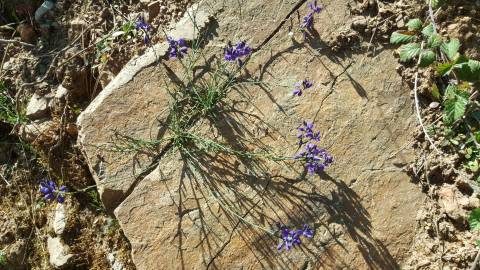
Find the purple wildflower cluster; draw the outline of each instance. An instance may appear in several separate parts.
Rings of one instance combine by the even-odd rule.
[[[185,39],[182,38],[178,39],[178,41],[170,37],[167,37],[167,40],[169,44],[169,57],[172,58],[177,58],[179,59],[183,58],[184,55],[187,54],[188,48],[186,47],[186,43]]]
[[[312,29],[314,24],[314,14],[318,14],[322,11],[322,7],[318,6],[317,4],[317,0],[314,0],[308,4],[308,6],[310,10],[310,12],[304,17],[303,22],[301,26],[302,29]]]
[[[313,129],[314,126],[312,122],[307,122],[305,121],[303,126],[298,128],[299,133],[298,133],[297,137],[299,140],[298,144],[301,146],[307,142],[310,141],[316,141],[316,142],[320,141],[320,132],[314,132]],[[306,139],[308,141],[303,141]]]
[[[305,144],[305,148],[296,155],[295,154],[294,159],[301,159],[305,160],[305,166],[307,170],[310,174],[320,174],[328,166],[333,163],[333,159],[331,155],[324,149],[317,146],[314,142],[320,142],[320,132],[315,132],[313,129],[313,123],[305,121],[302,127],[298,127],[299,133],[297,137],[299,140],[298,144],[301,146]]]
[[[225,54],[224,59],[229,62],[233,62],[237,61],[239,66],[243,66],[243,61],[239,58],[247,56],[251,54],[252,50],[246,43],[245,41],[238,42],[235,47],[234,47],[230,41],[229,41],[226,48],[224,48],[224,52]]]
[[[56,198],[56,199],[59,203],[63,203],[65,199],[63,195],[66,191],[67,193],[67,188],[64,186],[57,187],[57,185],[53,181],[45,179],[45,180],[40,183],[40,192],[44,195],[44,199],[48,201],[51,201]]]
[[[304,93],[302,92],[307,89],[312,87],[313,85],[314,84],[310,81],[306,79],[303,80],[303,81],[295,83],[295,88],[293,91],[293,95],[300,96]]]
[[[302,243],[300,237],[312,238],[313,236],[313,230],[309,228],[310,227],[306,224],[305,224],[303,229],[301,230],[291,230],[286,227],[285,225],[279,226],[281,235],[280,238],[281,238],[280,242],[277,247],[277,248],[280,252],[284,247],[287,251],[289,250],[296,245],[298,246]]]
[[[137,31],[141,31],[143,34],[143,41],[146,45],[147,44],[151,41],[150,40],[149,32],[153,30],[152,29],[151,25],[145,22],[143,18],[144,17],[138,17],[136,23],[135,22],[135,27]]]

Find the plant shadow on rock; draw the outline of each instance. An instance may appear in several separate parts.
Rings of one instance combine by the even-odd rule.
[[[337,243],[347,251],[335,232],[331,232],[328,224],[334,222],[343,225],[348,236],[355,242],[367,265],[374,269],[398,269],[399,267],[385,246],[372,235],[370,217],[357,194],[341,180],[333,178],[324,172],[320,178],[334,184],[329,194],[318,192],[322,189],[318,184],[325,185],[325,181],[314,183],[306,178],[306,171],[294,168],[290,162],[270,160],[258,157],[247,157],[233,153],[209,153],[190,144],[188,153],[181,153],[183,164],[179,190],[196,187],[202,187],[201,196],[196,198],[202,226],[200,238],[207,242],[209,221],[205,217],[219,215],[210,206],[203,209],[201,199],[214,196],[214,200],[206,203],[219,205],[226,218],[216,220],[219,224],[212,225],[231,228],[229,238],[225,239],[219,250],[205,250],[206,257],[211,259],[204,262],[208,268],[218,268],[216,262],[236,234],[248,245],[254,243],[249,248],[263,268],[281,267],[288,268],[295,263],[285,256],[278,256],[276,246],[280,238],[275,224],[283,223],[299,228],[304,224],[312,224],[315,231],[322,229],[329,231],[330,237],[325,242],[311,241],[297,248],[309,259],[309,263],[319,266],[334,262],[348,268],[350,262],[342,260],[341,255],[327,250],[330,244]],[[210,133],[218,133],[217,137],[222,138],[226,147],[238,153],[251,153],[253,147],[268,152],[268,147],[258,140],[252,139],[255,135],[246,127],[253,125],[253,119],[262,121],[259,116],[241,111],[221,101],[217,117],[208,117]],[[279,167],[288,168],[297,176],[286,176]],[[183,217],[185,208],[179,201],[179,217]],[[274,234],[263,231],[257,227],[265,227]],[[182,253],[182,241],[180,240],[179,252]],[[245,89],[237,87],[236,91],[241,92]],[[182,218],[179,219],[179,229],[182,225]],[[318,257],[323,253],[326,257]]]

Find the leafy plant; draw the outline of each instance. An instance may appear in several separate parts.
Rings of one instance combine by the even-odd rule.
[[[9,95],[8,90],[3,81],[0,81],[0,122],[9,123],[7,124],[14,125],[20,123],[26,122],[26,116],[21,112],[17,112],[15,104],[15,100]]]
[[[443,41],[441,36],[435,33],[432,23],[424,27],[422,21],[419,19],[412,19],[407,23],[408,31],[397,31],[392,34],[390,39],[390,43],[395,44],[403,44],[398,50],[401,62],[408,62],[420,56],[420,66],[424,67],[433,63],[437,57],[438,48],[442,45]]]
[[[480,208],[475,208],[477,209],[472,210],[472,212],[471,212],[468,220],[470,227],[470,228],[472,231],[479,230],[480,228]]]
[[[4,251],[0,251],[0,267],[2,267],[6,266],[7,262],[6,253],[5,255]]]
[[[394,32],[389,40],[393,44],[402,44],[398,50],[401,62],[417,61],[420,67],[432,67],[436,72],[436,79],[431,82],[432,86],[431,95],[436,100],[442,102],[444,113],[443,121],[444,127],[442,132],[447,141],[463,154],[466,160],[465,168],[475,173],[479,171],[479,154],[480,150],[477,135],[480,124],[480,107],[476,97],[480,82],[480,62],[469,58],[460,53],[461,44],[458,39],[447,39],[436,33],[432,23],[426,25],[420,19],[411,19],[407,24],[408,29]],[[432,1],[433,8],[439,5],[444,1]]]

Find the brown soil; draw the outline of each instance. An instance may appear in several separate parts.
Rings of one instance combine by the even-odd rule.
[[[1,66],[0,79],[5,85],[10,96],[16,97],[20,107],[24,107],[33,93],[43,95],[55,92],[60,84],[70,92],[65,99],[55,100],[47,117],[52,122],[51,126],[33,139],[20,140],[17,136],[8,134],[19,134],[23,126],[2,124],[0,132],[1,141],[0,174],[12,185],[6,186],[2,179],[0,186],[0,208],[2,212],[0,223],[0,242],[1,260],[6,259],[6,265],[0,265],[0,269],[53,269],[49,262],[46,240],[52,233],[49,225],[56,204],[45,203],[38,191],[40,181],[47,177],[57,182],[62,182],[72,191],[81,190],[66,200],[65,205],[68,210],[68,222],[66,230],[62,237],[74,255],[69,264],[69,269],[108,269],[112,267],[107,256],[113,254],[117,263],[122,265],[125,270],[134,269],[130,256],[130,246],[114,218],[104,210],[95,188],[90,188],[94,183],[82,155],[76,146],[77,129],[75,123],[77,116],[116,74],[130,58],[143,52],[148,47],[140,39],[118,40],[112,45],[107,58],[100,62],[94,45],[114,27],[114,22],[118,26],[128,18],[132,19],[140,15],[145,17],[153,28],[150,36],[152,43],[164,40],[162,28],[179,18],[191,1],[187,0],[175,0],[161,1],[159,14],[148,19],[149,10],[147,1],[130,1],[129,5],[121,1],[81,1],[59,0],[55,9],[44,16],[48,25],[32,24],[34,12],[43,1],[33,0],[0,2],[0,25],[12,24],[0,30],[0,38],[10,40],[17,39],[35,46],[20,46],[14,43],[0,44]]]

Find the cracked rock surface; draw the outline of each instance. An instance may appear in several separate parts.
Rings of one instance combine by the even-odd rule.
[[[166,133],[164,123],[168,113],[168,96],[166,87],[160,75],[167,69],[178,73],[178,64],[172,62],[156,65],[151,61],[137,63],[140,67],[126,67],[119,76],[133,70],[128,79],[117,77],[79,119],[81,144],[100,189],[103,202],[116,216],[132,247],[133,261],[139,269],[399,269],[408,256],[414,233],[416,211],[424,196],[402,169],[413,157],[409,141],[414,124],[409,91],[395,71],[396,61],[390,49],[380,50],[370,57],[350,51],[333,52],[323,41],[332,39],[350,27],[346,1],[324,1],[326,8],[317,18],[313,38],[289,34],[300,22],[307,6],[298,1],[246,1],[239,7],[237,2],[224,6],[222,1],[204,1],[199,8],[211,15],[206,33],[213,32],[206,47],[207,55],[219,55],[227,41],[245,40],[254,48],[260,48],[245,67],[251,77],[265,83],[260,85],[250,84],[229,93],[227,99],[229,104],[215,120],[200,119],[190,130],[205,138],[225,142],[249,151],[267,148],[274,153],[284,156],[293,156],[297,152],[296,129],[305,120],[311,120],[322,133],[321,144],[335,157],[335,163],[321,176],[306,176],[301,164],[266,161],[248,161],[224,154],[183,156],[173,149],[160,157],[107,151],[98,145],[111,143],[117,133],[141,139],[161,139]],[[278,221],[295,228],[308,224],[315,229],[314,239],[302,242],[302,247],[283,253],[277,252],[278,239],[251,224],[275,230]],[[292,97],[293,84],[306,78],[314,81],[314,87],[306,91],[302,97]]]

